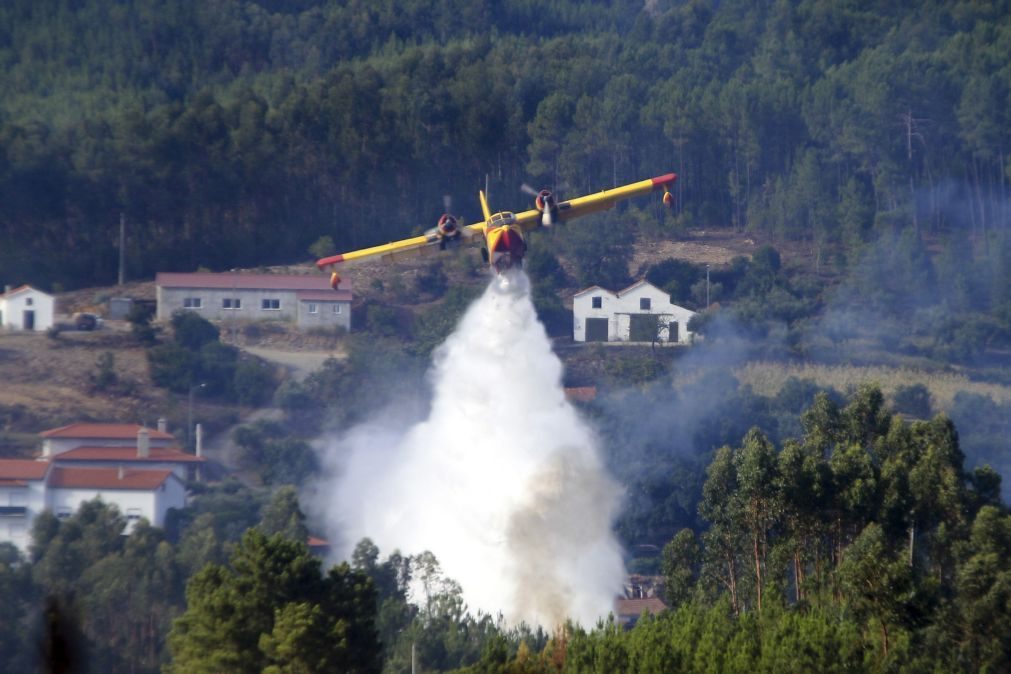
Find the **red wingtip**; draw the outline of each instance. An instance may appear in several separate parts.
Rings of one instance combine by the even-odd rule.
[[[322,269],[326,266],[342,262],[344,258],[343,259],[343,255],[336,255],[334,256],[326,257],[318,260],[315,264],[318,268]]]
[[[668,186],[676,181],[678,177],[676,173],[669,173],[664,175],[653,178],[652,180],[654,188],[664,186]]]

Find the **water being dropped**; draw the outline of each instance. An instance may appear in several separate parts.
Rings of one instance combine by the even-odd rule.
[[[593,431],[563,396],[562,367],[535,312],[525,274],[516,272],[494,278],[485,292],[467,311],[456,330],[435,353],[431,372],[433,397],[428,417],[412,425],[391,409],[329,443],[323,458],[332,482],[318,492],[327,495],[322,506],[331,529],[327,534],[350,545],[369,536],[385,554],[397,549],[406,555],[432,550],[447,576],[459,582],[469,609],[553,629],[568,617],[588,626],[609,612],[625,575],[620,549],[610,529],[619,507],[620,489],[604,470]]]

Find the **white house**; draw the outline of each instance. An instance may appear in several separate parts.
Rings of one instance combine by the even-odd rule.
[[[129,533],[140,518],[146,519],[154,526],[163,527],[169,508],[182,509],[186,504],[186,492],[184,483],[170,470],[152,470],[121,467],[115,468],[72,468],[53,466],[47,486],[48,508],[60,518],[70,517],[83,503],[98,498],[107,503],[115,504],[128,521],[125,533]]]
[[[208,320],[250,322],[255,321],[278,320],[293,322],[300,328],[341,326],[347,330],[351,328],[351,290],[347,281],[342,281],[338,290],[331,289],[329,278],[320,274],[303,275],[228,273],[158,273],[156,277],[157,319],[166,321],[178,310],[195,311]]]
[[[116,506],[127,519],[129,533],[136,521],[143,517],[155,526],[163,526],[168,509],[186,506],[186,481],[194,478],[197,468],[206,461],[202,456],[187,453],[178,448],[174,436],[165,431],[165,420],[159,420],[159,429],[149,429],[136,424],[77,423],[41,432],[42,452],[36,459],[0,460],[0,542],[7,541],[26,552],[34,519],[44,510],[49,510],[59,517],[70,517],[84,502],[97,498]]]
[[[47,508],[46,480],[51,467],[49,462],[25,459],[0,460],[0,542],[10,542],[26,553],[30,542],[31,525],[37,515]]]
[[[137,448],[143,431],[147,432],[149,448],[162,448],[177,445],[175,437],[166,431],[165,420],[159,420],[157,429],[147,429],[137,424],[95,423],[76,423],[44,431],[39,434],[42,439],[42,458],[49,458],[80,447],[132,447]]]
[[[645,280],[641,280],[619,292],[613,292],[598,286],[593,286],[576,293],[573,298],[573,340],[579,342],[593,341],[610,342],[660,342],[690,344],[693,336],[687,329],[688,322],[696,313],[672,303],[668,294]]]
[[[0,327],[10,330],[39,331],[45,331],[54,325],[54,298],[50,295],[27,285],[23,285],[15,289],[7,288],[0,298]]]

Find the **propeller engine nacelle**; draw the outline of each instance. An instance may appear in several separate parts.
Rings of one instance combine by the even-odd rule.
[[[440,241],[440,248],[445,249],[449,244],[457,242],[460,236],[461,230],[457,218],[449,213],[442,215],[438,221],[435,232]]]
[[[541,221],[543,226],[548,227],[558,220],[558,208],[556,200],[552,192],[547,189],[542,189],[535,195],[535,208],[541,213],[542,217]]]

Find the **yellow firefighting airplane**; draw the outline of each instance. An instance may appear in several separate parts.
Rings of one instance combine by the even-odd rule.
[[[340,271],[359,262],[380,260],[389,261],[424,255],[463,243],[474,245],[483,244],[482,257],[499,273],[521,264],[526,248],[524,233],[542,226],[548,227],[557,222],[570,220],[592,213],[612,208],[618,201],[642,195],[660,189],[664,190],[663,203],[670,208],[672,201],[670,186],[678,179],[675,173],[665,175],[557,203],[553,194],[545,189],[536,193],[534,209],[519,213],[505,212],[491,213],[484,192],[478,192],[485,220],[460,228],[456,217],[449,214],[442,215],[435,227],[416,237],[320,259],[316,263],[319,269],[331,271],[331,287],[337,288],[341,280]]]

